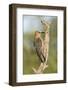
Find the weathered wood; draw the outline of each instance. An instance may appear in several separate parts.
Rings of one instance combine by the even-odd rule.
[[[32,68],[33,72],[36,74],[42,74],[47,67],[48,67],[47,63],[48,59],[49,45],[49,29],[50,25],[46,22],[45,23],[41,22],[43,27],[43,31],[41,31],[45,34],[43,42],[43,49],[44,55],[46,58],[46,59],[44,63],[40,63],[40,67],[39,65],[38,69]]]
[[[33,70],[35,74],[41,74],[45,71],[44,70],[49,66],[44,63],[41,63],[39,67],[37,68],[39,69],[33,68],[31,69]]]

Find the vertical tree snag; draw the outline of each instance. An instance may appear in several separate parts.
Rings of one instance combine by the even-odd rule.
[[[43,31],[45,35],[44,34],[43,47],[43,53],[46,58],[45,62],[41,62],[38,68],[37,69],[33,68],[31,69],[33,70],[35,74],[42,74],[47,67],[48,67],[47,63],[48,59],[49,45],[49,29],[50,25],[46,22],[41,21],[43,27]]]

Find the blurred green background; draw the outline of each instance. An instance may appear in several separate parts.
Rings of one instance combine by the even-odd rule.
[[[23,28],[24,26],[23,31],[24,31],[23,34],[23,74],[34,74],[33,69],[32,71],[32,67],[38,68],[40,64],[40,62],[39,58],[36,53],[34,46],[34,35],[35,31],[42,31],[43,29],[41,22],[41,20],[44,20],[46,22],[47,20],[50,24],[50,35],[49,50],[48,65],[48,69],[47,67],[44,71],[44,73],[57,73],[57,17],[55,16],[34,16],[24,15],[23,18]]]

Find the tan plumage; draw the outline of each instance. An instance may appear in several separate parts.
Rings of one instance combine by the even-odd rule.
[[[43,61],[43,63],[46,62],[47,63],[48,58],[49,44],[49,25],[50,24],[41,22],[42,24],[45,35],[44,40],[42,39],[41,34],[40,32],[36,31],[35,34],[35,46],[37,54],[39,57],[42,63]]]
[[[37,31],[35,33],[35,46],[37,54],[39,57],[41,61],[41,62],[45,62],[45,58],[46,59],[44,55],[44,44],[42,43],[44,43],[42,38],[41,37],[41,33]]]

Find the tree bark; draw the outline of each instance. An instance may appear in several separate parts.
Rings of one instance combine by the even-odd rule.
[[[41,62],[39,67],[37,68],[39,69],[32,68],[34,72],[34,73],[38,74],[42,74],[47,67],[48,67],[47,62],[48,58],[49,46],[49,29],[50,25],[47,23],[43,24],[45,23],[42,22],[44,33],[45,34],[43,43],[44,45],[44,56],[46,57],[46,61],[43,63]]]
[[[47,63],[41,63],[38,68],[39,69],[33,68],[31,69],[33,70],[35,74],[41,74],[45,71],[44,70],[49,66],[45,64]]]

